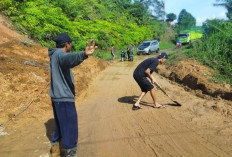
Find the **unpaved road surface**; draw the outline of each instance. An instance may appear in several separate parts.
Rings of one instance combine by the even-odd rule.
[[[227,118],[220,114],[210,107],[216,104],[226,104],[220,100],[204,100],[186,91],[181,87],[170,82],[157,74],[154,75],[163,88],[169,93],[171,97],[179,101],[184,106],[180,107],[175,106],[169,98],[159,91],[156,91],[158,102],[166,106],[166,108],[160,109],[151,108],[152,100],[149,94],[146,95],[141,104],[143,109],[135,111],[131,109],[137,98],[140,93],[140,89],[133,79],[132,75],[135,68],[145,57],[141,57],[132,63],[128,62],[123,63],[119,62],[108,68],[95,79],[88,91],[81,100],[77,108],[79,115],[79,129],[80,135],[78,153],[79,157],[126,157],[185,156],[213,157],[214,156],[232,156],[232,123],[231,119]]]
[[[141,102],[143,109],[135,111],[131,109],[141,91],[132,76],[135,67],[148,56],[139,56],[132,62],[122,62],[116,61],[99,74],[82,94],[76,100],[79,122],[78,157],[152,157],[187,156],[212,157],[217,156],[228,157],[232,156],[232,119],[215,110],[215,106],[222,107],[229,106],[231,102],[218,99],[204,99],[196,96],[191,92],[186,92],[184,88],[164,78],[157,74],[153,74],[157,80],[172,98],[178,100],[183,106],[177,107],[171,100],[160,91],[156,90],[158,102],[166,106],[166,108],[158,109],[151,108],[152,100],[148,93]],[[53,129],[53,117],[51,107],[39,114],[33,112],[27,111],[13,121],[9,123],[3,132],[8,133],[8,135],[0,136],[0,149],[1,157],[44,157],[49,156],[50,140]],[[33,111],[33,105],[27,109]]]

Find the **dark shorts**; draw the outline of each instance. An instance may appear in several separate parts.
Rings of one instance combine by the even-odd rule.
[[[140,87],[142,92],[147,92],[153,89],[154,87],[149,80],[145,77],[140,77],[133,75],[135,76],[133,76],[135,80],[138,84]]]

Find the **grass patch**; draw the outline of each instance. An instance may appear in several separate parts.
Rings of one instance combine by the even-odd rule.
[[[110,52],[99,50],[95,50],[94,54],[93,55],[94,57],[99,58],[106,60],[111,60],[112,58],[111,54],[110,53]]]
[[[174,48],[175,46],[175,44],[168,42],[160,42],[159,46],[160,44],[160,50],[171,48]]]
[[[99,58],[106,60],[112,60],[111,52],[110,51],[96,50],[93,55],[94,57]],[[121,51],[115,51],[114,55],[115,54],[114,60],[115,59],[121,59]]]
[[[226,83],[232,85],[232,82],[231,77],[230,79],[227,75],[223,75],[218,72],[217,72],[213,74],[212,77],[212,81],[216,83]]]
[[[178,63],[179,61],[189,59],[189,58],[184,51],[181,50],[183,49],[179,49],[173,52],[168,54],[168,60],[164,63],[167,65],[174,65]]]

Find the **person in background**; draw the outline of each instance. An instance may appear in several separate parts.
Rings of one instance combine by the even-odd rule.
[[[115,57],[114,51],[115,53],[114,46],[113,44],[110,49],[111,54],[112,58],[113,61]]]
[[[128,61],[133,61],[133,46],[130,44],[128,44],[127,49]]]
[[[83,62],[90,55],[92,55],[97,47],[95,45],[95,40],[91,40],[87,44],[85,50],[78,53],[72,53],[71,50],[72,44],[72,40],[69,35],[65,33],[58,34],[53,40],[56,42],[56,48],[49,49],[48,53],[50,58],[50,73],[51,77],[50,86],[50,96],[51,98],[54,117],[55,127],[53,135],[51,142],[52,147],[51,148],[51,157],[57,157],[61,155],[60,149],[62,144],[64,149],[64,153],[65,157],[76,157],[77,152],[78,130],[77,112],[75,106],[75,95],[74,78],[71,69],[76,66]]]
[[[126,53],[123,49],[121,52],[121,60],[122,62],[125,61],[126,55]]]
[[[179,39],[176,44],[176,48],[181,48],[182,44],[181,46],[181,41]]]
[[[153,88],[154,88],[153,84],[156,84],[159,88],[160,86],[153,76],[152,75],[156,68],[159,64],[163,64],[168,58],[168,55],[164,52],[163,52],[156,58],[153,57],[151,58],[146,59],[138,65],[134,71],[133,76],[135,80],[139,86],[142,92],[139,97],[135,104],[133,105],[132,110],[137,110],[143,108],[140,106],[140,102],[147,92],[150,92],[154,104],[153,105],[154,108],[160,108],[164,107],[157,102],[155,94]]]

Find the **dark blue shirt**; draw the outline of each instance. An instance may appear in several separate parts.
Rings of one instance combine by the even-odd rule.
[[[138,65],[134,72],[134,76],[139,77],[147,77],[147,74],[146,76],[145,72],[147,69],[148,67],[151,71],[152,74],[154,70],[155,72],[156,67],[158,66],[159,62],[157,58],[149,58],[147,59],[146,59]]]

